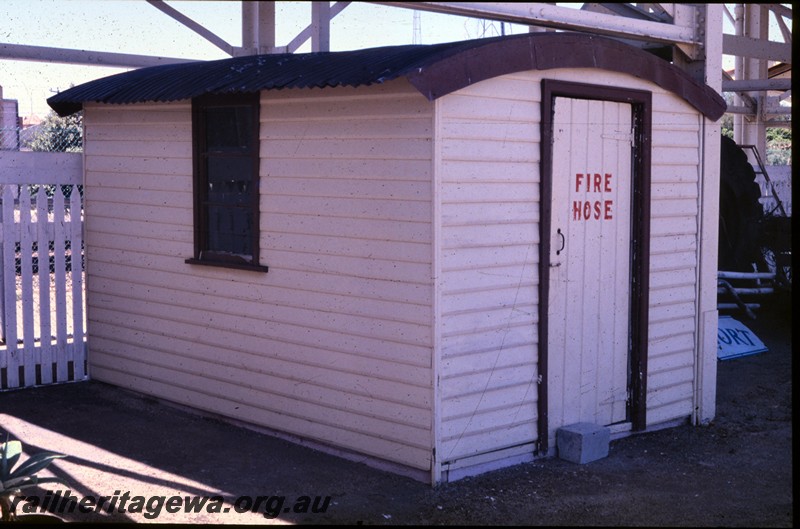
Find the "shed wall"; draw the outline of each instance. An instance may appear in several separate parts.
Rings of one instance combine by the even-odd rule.
[[[652,182],[650,268],[650,298],[647,408],[647,423],[652,425],[692,415],[693,407],[694,375],[698,338],[697,318],[699,259],[699,218],[701,175],[702,116],[671,93],[654,91],[653,100]]]
[[[441,358],[440,362],[441,422],[440,454],[442,462],[452,472],[460,467],[460,458],[517,447],[536,440],[537,367],[536,362],[538,306],[539,132],[540,110],[536,80],[531,75],[509,75],[478,83],[442,98],[438,103],[441,183]],[[532,445],[523,450],[532,455]]]
[[[191,104],[88,105],[85,113],[86,141],[89,354],[91,377],[182,404],[428,472],[432,445],[431,217],[432,105],[404,82],[375,88],[263,92],[261,114],[261,264],[270,266],[268,274],[184,264],[193,253]]]
[[[192,254],[191,112],[189,103],[117,106],[86,105],[86,139],[89,355],[92,377],[222,415],[427,471],[431,466],[432,424],[438,424],[437,459],[447,471],[531,454],[536,437],[538,283],[540,84],[542,77],[653,91],[650,303],[647,414],[651,425],[692,414],[696,327],[701,117],[682,100],[650,83],[619,74],[579,69],[511,74],[478,83],[430,103],[402,80],[375,87],[262,92],[261,131],[261,264],[271,267],[267,274],[188,265],[182,261]],[[439,275],[434,292],[434,247]]]
[[[520,454],[519,449],[536,441],[538,322],[539,155],[541,80],[547,78],[616,87],[650,90],[653,94],[651,239],[647,419],[650,425],[692,415],[696,327],[696,295],[701,116],[682,100],[653,84],[620,74],[589,69],[573,69],[521,73],[488,79],[438,100],[441,181],[442,251],[441,294],[441,459],[446,469],[488,464],[494,452],[497,461]]]

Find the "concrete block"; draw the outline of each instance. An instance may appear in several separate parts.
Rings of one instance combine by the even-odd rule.
[[[610,434],[610,428],[590,423],[577,423],[557,429],[556,438],[558,457],[576,463],[582,464],[601,459],[607,456],[609,452]]]

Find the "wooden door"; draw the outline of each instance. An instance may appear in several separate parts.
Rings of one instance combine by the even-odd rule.
[[[631,201],[633,156],[632,105],[625,103],[555,96],[553,103],[552,134],[552,183],[549,258],[549,287],[547,321],[549,429],[552,434],[558,427],[580,422],[608,425],[629,421],[631,289]]]

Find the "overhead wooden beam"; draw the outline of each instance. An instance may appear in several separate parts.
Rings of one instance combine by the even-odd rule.
[[[756,110],[755,110],[749,106],[745,105],[729,105],[726,110],[726,114],[754,115],[756,114]]]
[[[765,4],[765,7],[772,11],[777,15],[786,17],[787,18],[792,19],[792,9],[780,4],[771,3],[769,4]]]
[[[312,52],[330,51],[330,24],[332,16],[330,4],[327,0],[325,1],[314,1],[311,3],[312,29],[311,36]]]
[[[731,24],[735,24],[734,16],[732,14],[727,6],[723,4],[723,12]]]
[[[581,10],[599,13],[605,13],[634,19],[658,22],[672,23],[672,17],[665,13],[661,15],[649,12],[644,6],[625,3],[584,3]]]
[[[673,16],[659,3],[639,3],[638,6],[643,9],[652,11],[657,19],[663,22],[673,22]]]
[[[790,29],[786,25],[784,21],[782,16],[776,13],[774,13],[777,22],[785,42],[790,44],[792,41],[792,33]]]
[[[150,56],[130,54],[72,49],[0,43],[0,58],[4,59],[73,64],[133,68],[153,66],[164,64],[193,61],[193,59],[169,57]]]
[[[722,81],[722,90],[726,92],[770,91],[778,90],[783,91],[791,89],[792,79],[757,79],[725,80]]]
[[[312,38],[314,31],[314,24],[313,21],[291,41],[287,45],[284,50],[289,53],[293,53],[309,39]],[[350,4],[349,0],[348,1],[337,2],[330,6],[330,20],[331,20]]]
[[[725,113],[730,114],[742,115],[748,117],[754,117],[759,113],[747,106],[729,106]],[[766,116],[778,116],[791,115],[792,111],[791,107],[778,106],[774,107],[768,107],[762,112]],[[791,126],[790,121],[787,125]]]
[[[627,37],[632,39],[652,42],[677,43],[696,45],[701,44],[693,24],[679,25],[632,19],[614,15],[584,11],[542,3],[474,2],[372,2],[377,4],[507,22],[530,25],[591,32],[598,34]],[[694,10],[692,6],[676,5],[677,8]]]
[[[792,59],[792,55],[791,44],[776,42],[763,39],[757,39],[743,36],[723,34],[723,54],[760,59],[772,60],[791,63]]]
[[[258,47],[257,32],[255,22],[258,16],[258,8],[259,4],[255,2],[242,1],[241,4],[242,40],[241,48],[248,49],[254,49]]]
[[[275,1],[248,1],[241,1],[242,47],[234,50],[235,55],[249,55],[275,52],[276,34]]]
[[[204,38],[217,47],[229,55],[234,56],[234,47],[218,36],[203,26],[167,4],[162,0],[147,0],[148,3]]]

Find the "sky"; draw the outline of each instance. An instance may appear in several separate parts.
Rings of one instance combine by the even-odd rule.
[[[226,58],[226,53],[142,0],[0,0],[0,43],[20,44],[210,60]],[[0,60],[0,85],[5,99],[17,99],[21,117],[33,114],[44,116],[50,111],[45,100],[56,92],[87,81],[125,71],[119,68],[70,65],[28,61]],[[355,1],[331,21],[331,51],[398,44],[411,44],[413,39],[413,10],[393,8]],[[171,6],[203,25],[234,46],[241,45],[241,4],[237,1],[182,1],[169,1]],[[499,35],[501,24],[424,12],[419,12],[420,42],[425,44]],[[278,2],[276,7],[277,29],[276,45],[285,45],[310,23],[310,4],[305,2]],[[505,24],[506,35],[528,31],[525,27]],[[307,43],[300,51],[311,51]]]
[[[200,36],[142,0],[0,0],[0,43],[7,43],[209,60],[226,58],[226,54]],[[0,84],[3,88],[3,98],[18,100],[20,116],[37,115],[42,118],[50,111],[45,100],[56,92],[78,84],[124,71],[117,68],[0,59]],[[363,2],[353,2],[331,21],[331,51],[413,43],[414,10],[389,7]],[[493,36],[526,32],[526,26],[499,23],[419,11],[419,43],[427,44]],[[241,5],[240,1],[170,0],[169,4],[235,46],[241,45]],[[276,2],[277,33],[276,45],[285,45],[310,23],[310,2]],[[725,19],[725,33],[732,33],[730,25]],[[582,4],[559,3],[558,5],[578,7]],[[299,52],[311,51],[308,42]]]

